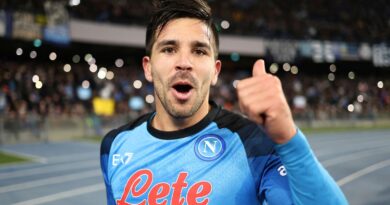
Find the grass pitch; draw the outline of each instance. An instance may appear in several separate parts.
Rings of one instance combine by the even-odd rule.
[[[9,164],[10,164],[25,162],[29,161],[28,159],[14,155],[10,154],[0,151],[0,165]]]

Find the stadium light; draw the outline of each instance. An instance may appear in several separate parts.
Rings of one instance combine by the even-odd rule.
[[[33,50],[33,51],[30,52],[30,57],[31,59],[35,59],[37,56],[37,52]]]
[[[351,70],[348,74],[348,78],[352,80],[355,79],[355,73],[352,71]]]
[[[291,73],[295,75],[298,74],[299,70],[297,66],[292,66],[291,69]]]
[[[98,67],[97,66],[96,64],[93,64],[89,66],[89,68],[90,72],[95,73],[96,72]]]
[[[224,19],[221,23],[221,27],[226,30],[227,29],[231,26],[230,25],[229,21],[225,20]]]
[[[140,89],[142,86],[142,82],[139,80],[135,80],[133,83],[133,87],[137,89]]]
[[[40,81],[37,81],[35,84],[36,89],[41,89],[43,85],[44,84]]]
[[[82,83],[82,87],[85,89],[88,89],[90,86],[90,82],[88,80],[84,80]]]
[[[124,63],[123,59],[119,58],[117,60],[116,58],[115,65],[115,66],[119,68],[123,67]]]
[[[334,73],[329,73],[328,76],[328,80],[330,81],[334,81],[335,80],[335,76]]]
[[[238,62],[240,60],[240,56],[239,53],[235,52],[234,52],[232,53],[231,53],[230,57],[233,62]]]
[[[69,6],[78,6],[80,4],[80,0],[69,0]]]
[[[51,52],[49,55],[49,59],[52,61],[56,60],[57,56],[58,55],[54,52]]]
[[[65,64],[63,68],[64,71],[66,72],[70,72],[71,70],[71,65],[69,64]]]
[[[384,83],[382,81],[378,81],[377,86],[378,88],[382,89],[384,87]]]
[[[72,58],[73,63],[79,63],[80,61],[80,56],[76,54],[76,56],[75,54]]]
[[[364,101],[364,96],[360,94],[360,95],[357,96],[357,100],[360,104],[361,103]]]
[[[107,73],[107,69],[105,67],[101,67],[99,70],[97,75],[99,79],[102,79],[106,78]]]
[[[353,112],[355,108],[353,104],[349,104],[347,108],[349,112]]]
[[[93,59],[93,56],[91,54],[87,53],[84,57],[85,62],[89,63],[87,62],[89,62],[92,57]]]
[[[330,67],[330,71],[334,73],[335,71],[336,73],[336,65],[335,64],[331,64]]]
[[[17,56],[21,56],[23,53],[23,49],[21,48],[17,48],[16,50],[16,54]]]
[[[284,63],[283,66],[283,70],[287,72],[289,72],[291,68],[291,65],[288,63]]]
[[[277,63],[272,63],[269,69],[271,73],[275,74],[275,72],[276,74],[279,69],[279,67]]]
[[[32,78],[32,82],[37,83],[39,80],[39,76],[38,75],[34,75]]]
[[[154,96],[150,94],[149,94],[145,97],[145,101],[150,104],[152,104],[154,101]]]
[[[112,80],[114,77],[114,73],[112,71],[108,71],[106,75],[106,79],[108,80]]]

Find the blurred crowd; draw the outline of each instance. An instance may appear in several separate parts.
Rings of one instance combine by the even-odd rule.
[[[366,1],[362,0],[338,0],[334,1],[320,0],[313,1],[299,0],[292,1],[274,0],[209,0],[217,24],[222,33],[227,34],[249,35],[270,38],[331,40],[353,42],[381,42],[390,40],[390,5],[387,0]],[[70,6],[68,2],[79,2],[62,0],[67,6],[71,17],[100,22],[108,22],[124,24],[147,25],[149,15],[152,11],[151,0],[138,1],[134,0],[118,0],[114,1],[102,0],[81,0],[79,5]],[[0,8],[11,10],[24,10],[36,13],[44,13],[43,3],[39,0],[6,0],[0,2]]]
[[[144,79],[141,65],[136,64],[139,60],[132,59],[132,63],[121,66],[107,66],[104,71],[100,68],[93,68],[85,62],[75,63],[65,66],[63,62],[43,60],[44,61],[30,60],[22,62],[10,55],[0,57],[0,134],[2,127],[18,126],[24,122],[37,122],[41,127],[47,117],[58,118],[86,117],[94,120],[93,124],[99,124],[98,120],[102,114],[96,110],[95,99],[111,100],[114,104],[114,110],[105,118],[110,120],[125,115],[128,121],[141,114],[154,110],[153,86]],[[309,39],[354,42],[387,42],[390,37],[390,4],[385,0],[369,2],[361,0],[328,1],[322,0],[311,1],[299,0],[293,1],[271,0],[208,0],[214,12],[216,24],[221,33],[245,36],[249,35],[275,39]],[[376,74],[361,74],[357,73],[352,76],[343,71],[328,71],[319,73],[307,72],[300,68],[299,74],[294,74],[289,70],[285,71],[280,64],[280,69],[275,74],[281,78],[284,90],[295,119],[308,121],[319,120],[350,119],[377,119],[390,116],[390,77]],[[151,1],[119,0],[115,1],[99,0],[81,0],[79,5],[70,6],[69,2],[79,1],[59,0],[67,7],[71,18],[93,21],[145,26],[148,21],[147,17],[152,12]],[[234,84],[237,80],[250,76],[251,72],[242,67],[242,62],[230,64],[224,62],[224,69],[216,86],[212,88],[211,98],[226,109],[239,112]],[[25,11],[42,16],[46,13],[41,0],[5,0],[0,2],[0,10],[11,11]],[[11,123],[2,125],[2,119],[10,120]],[[252,64],[245,61],[246,65]]]
[[[92,102],[94,98],[111,99],[115,102],[114,116],[120,114],[126,114],[133,118],[140,114],[153,110],[153,86],[144,79],[142,68],[138,65],[131,65],[127,67],[109,69],[115,74],[111,80],[98,78],[97,72],[91,72],[88,66],[81,63],[72,65],[70,70],[64,71],[64,65],[49,63],[23,63],[9,61],[0,63],[0,115],[21,120],[34,116],[46,117],[77,116],[86,116],[96,114]],[[390,116],[390,81],[388,77],[379,82],[380,76],[361,76],[351,79],[342,74],[333,81],[329,81],[327,74],[314,76],[301,72],[295,75],[281,69],[276,73],[282,80],[285,93],[296,119],[307,120],[324,120],[357,118],[374,119],[383,116]],[[234,69],[226,69],[221,74],[217,85],[212,89],[211,98],[228,110],[239,111],[234,85],[236,80],[250,76],[250,72],[240,68]]]
[[[379,0],[371,2],[360,0],[342,0],[334,1],[320,0],[312,1],[298,0],[294,1],[272,0],[208,0],[213,10],[216,22],[222,33],[228,34],[249,35],[271,38],[302,39],[332,40],[339,41],[355,42],[368,41],[374,42],[379,41],[387,41],[390,37],[390,4],[385,0]],[[144,1],[136,1],[132,0],[120,1],[84,0],[80,5],[70,8],[71,15],[76,18],[87,19],[95,21],[112,22],[117,23],[146,25],[148,20],[146,17],[152,12],[150,0]]]

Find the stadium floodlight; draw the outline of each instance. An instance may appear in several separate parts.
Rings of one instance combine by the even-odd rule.
[[[34,75],[32,78],[32,82],[35,83],[37,83],[39,80],[39,76],[38,75]]]
[[[71,70],[71,65],[69,64],[65,64],[63,68],[64,71],[66,72],[70,72]]]
[[[283,66],[283,70],[287,72],[289,72],[291,68],[291,65],[288,63],[284,63]]]
[[[330,81],[334,81],[335,80],[335,76],[334,73],[329,73],[328,76],[328,80]]]
[[[69,0],[69,6],[78,6],[80,4],[80,0]]]
[[[355,79],[355,73],[352,71],[351,70],[348,74],[348,78],[352,80]]]
[[[112,71],[108,71],[106,75],[106,79],[108,80],[112,80],[114,77],[114,73]]]
[[[145,101],[150,104],[152,104],[154,101],[154,96],[150,94],[149,94],[145,97]]]
[[[296,67],[295,65],[291,67],[291,73],[295,75],[298,74],[299,70],[297,66]]]
[[[142,81],[138,80],[135,80],[133,83],[133,87],[137,89],[140,89],[142,86]]]
[[[21,48],[17,48],[16,50],[16,54],[17,56],[21,56],[23,53],[23,49]]]
[[[58,55],[54,52],[51,52],[49,55],[49,59],[52,61],[56,60],[57,56]]]
[[[35,59],[37,56],[37,52],[33,50],[33,51],[30,52],[30,57],[31,59]]]
[[[85,89],[88,89],[90,86],[90,82],[88,80],[84,80],[82,83],[82,87]]]
[[[75,54],[72,58],[73,63],[79,63],[80,61],[80,56],[76,54],[76,56]]]
[[[378,89],[379,87],[380,89],[384,87],[384,83],[382,81],[378,81],[377,85]]]
[[[275,74],[276,73],[278,72],[279,68],[278,64],[276,63],[272,63],[269,69],[271,73]]]
[[[230,25],[229,21],[225,20],[224,19],[221,23],[221,27],[226,30],[227,29],[231,26]]]
[[[91,64],[89,67],[90,72],[95,73],[96,72],[98,68],[96,64]]]
[[[119,58],[117,60],[116,58],[115,65],[115,66],[119,68],[123,67],[124,63],[123,59]]]

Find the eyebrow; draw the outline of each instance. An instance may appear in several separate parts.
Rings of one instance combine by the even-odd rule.
[[[178,41],[174,40],[162,40],[162,41],[157,43],[156,46],[157,50],[158,49],[164,46],[170,45],[177,46],[179,44]],[[209,44],[204,42],[198,41],[194,41],[192,42],[191,43],[191,47],[200,48],[204,48],[210,50],[211,50],[211,48]]]
[[[209,44],[204,42],[196,41],[195,41],[191,43],[191,46],[197,48],[204,48],[210,50],[211,50],[211,48]]]
[[[174,46],[178,44],[176,40],[164,40],[162,41],[158,43],[157,43],[156,47],[157,49],[164,46],[170,45],[174,45]]]

